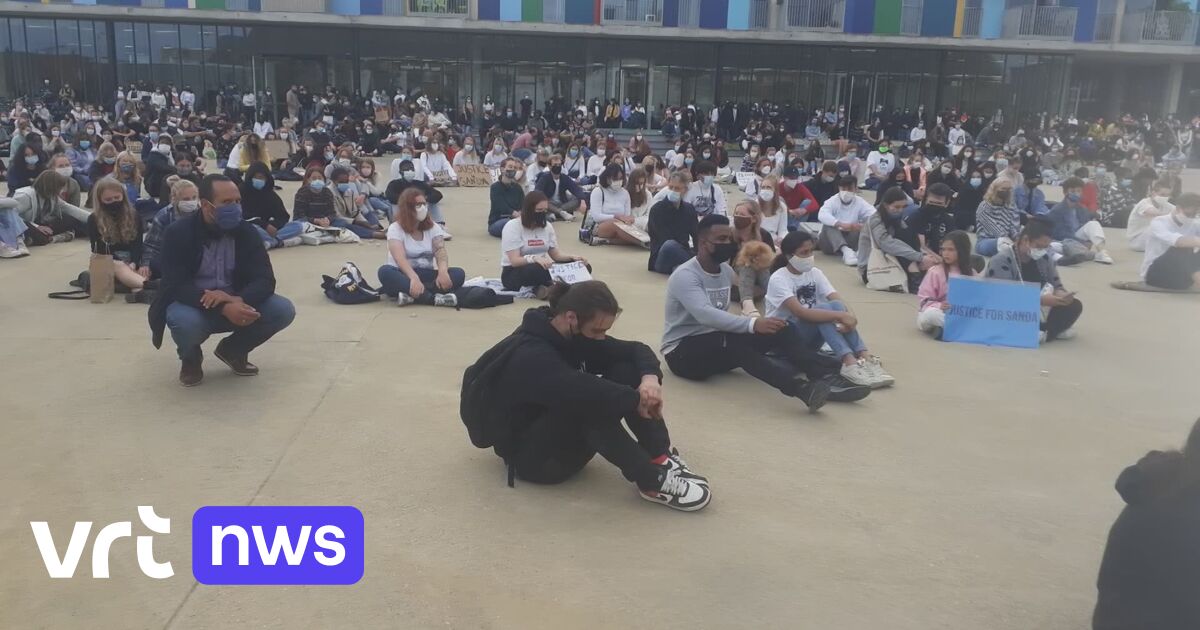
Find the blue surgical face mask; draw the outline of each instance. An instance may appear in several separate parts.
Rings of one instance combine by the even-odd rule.
[[[712,186],[714,182],[715,177],[711,175],[705,175],[702,179],[704,186]]]
[[[316,192],[321,192],[325,188],[326,184],[323,180],[318,180],[309,181],[309,188]]]
[[[974,177],[969,180],[971,186],[977,188],[982,185],[982,178]]]
[[[254,189],[259,190],[263,190],[265,187],[267,182],[263,179],[258,179],[256,178],[251,180],[252,185]]]
[[[156,141],[160,135],[160,132],[154,131],[149,131],[148,136],[152,141]]]
[[[242,220],[243,215],[242,206],[238,203],[233,203],[216,208],[216,223],[219,228],[224,231],[230,231],[238,227]]]
[[[673,203],[677,203],[681,200],[681,195],[676,191],[667,189],[666,194],[666,199]]]
[[[350,190],[351,186],[349,183],[342,182],[337,184],[337,189],[339,193],[344,194]]]
[[[36,165],[39,161],[39,157],[35,155],[29,155],[24,157],[24,160],[27,165],[32,166]]]
[[[88,150],[92,143],[88,140],[80,140],[78,144],[80,149],[84,150]]]
[[[1079,202],[1082,196],[1078,193],[1070,193],[1067,195],[1067,199],[1072,202],[1075,203]]]

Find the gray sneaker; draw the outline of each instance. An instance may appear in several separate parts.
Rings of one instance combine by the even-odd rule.
[[[863,362],[867,370],[875,380],[870,386],[874,389],[882,388],[892,386],[895,382],[895,378],[882,369],[882,364],[880,360],[877,356],[872,356],[870,359]]]
[[[416,300],[412,297],[407,294],[402,292],[398,294],[397,301],[397,306],[407,306],[413,304]]]
[[[434,299],[434,306],[457,307],[458,304],[456,295],[452,293],[444,293],[442,294],[435,294]]]
[[[298,246],[303,244],[303,239],[299,236],[286,239],[279,240],[281,247],[286,248]]]
[[[866,365],[865,361],[859,360],[855,362],[847,365],[843,365],[840,371],[842,377],[857,385],[873,387],[876,380],[874,374]]]

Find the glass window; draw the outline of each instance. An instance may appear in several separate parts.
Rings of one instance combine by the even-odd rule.
[[[151,69],[151,58],[149,36],[149,24],[145,23],[134,23],[134,37],[137,77],[139,81],[150,82],[154,81]]]
[[[179,88],[180,78],[179,74],[180,54],[179,31],[177,24],[149,24],[149,43],[151,55],[152,74],[155,85],[174,84]]]
[[[204,63],[203,73],[204,77],[203,86],[198,88],[203,91],[197,94],[198,101],[202,101],[206,104],[212,106],[217,102],[217,97],[220,87],[219,65],[217,61],[217,32],[215,26],[203,25],[201,29],[203,48],[202,56]]]
[[[0,18],[0,94],[17,95],[19,92],[15,86],[11,70],[15,56],[11,53],[11,42],[9,34],[9,20],[6,18]]]
[[[70,85],[77,93],[82,89],[84,80],[83,73],[83,66],[80,60],[80,39],[79,24],[74,20],[56,20],[57,46],[57,54],[58,68],[55,74],[60,84]]]
[[[192,25],[184,24],[179,26],[180,43],[179,50],[181,70],[179,89],[190,86],[197,95],[197,108],[203,108],[203,88],[204,84],[203,71],[203,50],[201,30],[200,25]]]
[[[117,65],[117,81],[120,86],[125,87],[137,80],[134,29],[132,23],[122,22],[114,23],[115,54]]]

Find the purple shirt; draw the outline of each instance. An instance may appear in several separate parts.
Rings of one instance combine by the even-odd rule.
[[[235,263],[235,242],[233,236],[222,236],[214,240],[205,243],[202,250],[202,259],[194,280],[196,287],[202,290],[219,290],[232,293],[232,280]]]

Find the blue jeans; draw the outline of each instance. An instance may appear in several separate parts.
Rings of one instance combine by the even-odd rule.
[[[492,236],[497,238],[501,237],[504,226],[512,219],[509,218],[502,218],[488,225],[488,233]]]
[[[671,274],[678,266],[691,259],[694,255],[683,245],[677,241],[673,240],[667,240],[661,247],[658,252],[655,260],[654,271],[664,274]]]
[[[291,324],[295,316],[295,307],[288,299],[276,294],[271,296],[257,307],[261,317],[250,325],[242,327],[235,326],[222,315],[219,308],[204,310],[176,302],[171,303],[166,309],[166,324],[177,347],[177,353],[181,360],[200,357],[200,347],[209,336],[215,333],[233,332],[222,342],[233,354],[248,354],[257,347]]]
[[[411,284],[410,280],[404,272],[397,267],[386,264],[379,268],[378,273],[382,293],[394,297],[401,293],[409,294]],[[437,288],[435,284],[437,273],[437,269],[419,268],[414,268],[414,272],[426,289],[426,294],[451,292],[461,287],[465,281],[465,272],[462,268],[452,267],[447,269],[453,286],[447,291],[443,291]]]
[[[998,238],[978,238],[976,244],[976,252],[981,255],[988,257],[995,256],[998,251]]]
[[[814,349],[819,347],[822,342],[827,343],[837,357],[841,359],[848,355],[856,356],[868,349],[858,333],[857,329],[844,333],[838,331],[833,322],[819,323],[792,321],[788,324],[797,332],[803,344]],[[846,312],[846,307],[839,301],[831,302],[817,302],[812,309]]]
[[[389,221],[393,221],[393,206],[385,199],[378,197],[368,197],[368,204],[374,209],[383,215],[387,217]]]
[[[330,217],[330,224],[332,226],[349,230],[361,238],[371,238],[378,228],[372,228],[356,224],[351,220],[344,217]],[[377,224],[377,218],[374,211],[363,212],[363,217],[368,221]]]
[[[280,246],[280,242],[291,238],[300,236],[304,228],[304,222],[298,221],[290,221],[281,228],[278,229],[275,236],[271,236],[262,226],[254,225],[268,249]]]

